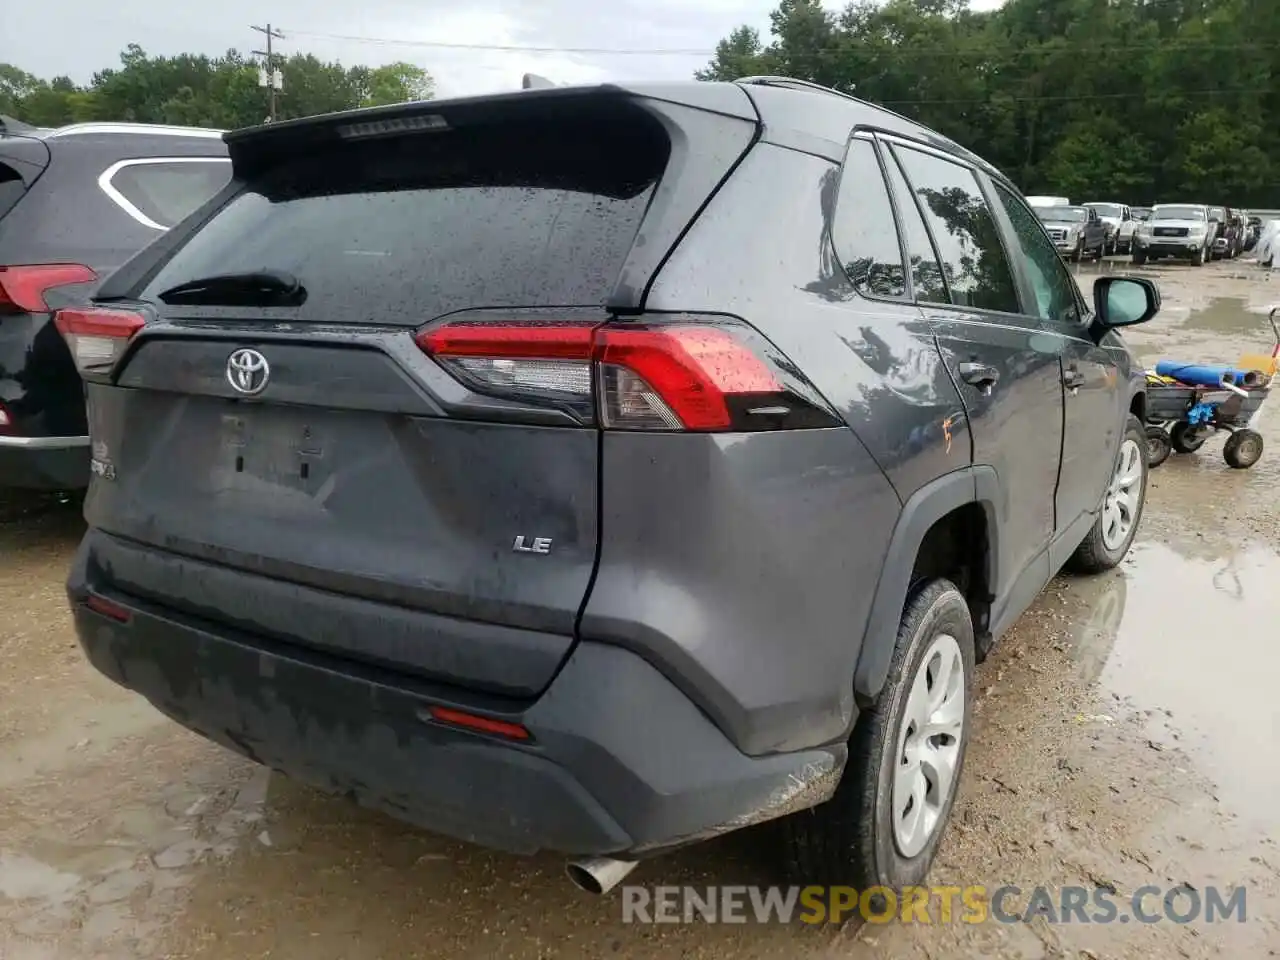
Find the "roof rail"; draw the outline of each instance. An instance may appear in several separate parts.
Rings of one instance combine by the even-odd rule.
[[[738,78],[735,82],[739,83],[771,86],[790,87],[835,95],[861,102],[858,98],[849,93],[813,82],[800,79],[781,76],[761,75]]]
[[[917,122],[902,114],[870,101],[865,100],[850,93],[802,79],[779,76],[761,75],[740,78],[733,82],[766,86],[773,86],[813,91],[841,97],[862,104],[868,105],[910,123]]]
[[[206,128],[158,124],[123,122],[86,122],[61,127],[49,133],[47,137],[52,138],[80,135],[105,134],[129,134],[220,138],[225,131]]]

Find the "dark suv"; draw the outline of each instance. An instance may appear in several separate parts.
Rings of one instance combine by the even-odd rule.
[[[90,456],[83,387],[75,365],[52,321],[53,309],[86,300],[104,276],[216,193],[229,179],[230,169],[220,131],[135,124],[80,124],[49,131],[9,123],[0,132],[0,487],[69,490],[88,486]]]
[[[1095,572],[1119,563],[1139,527],[1146,486],[1143,374],[1113,328],[1151,318],[1159,300],[1149,281],[1101,277],[1091,311],[1033,212],[1006,178],[957,144],[865,102],[791,80],[542,89],[284,122],[227,135],[234,180],[215,201],[107,281],[93,307],[58,314],[87,379],[96,473],[84,507],[89,526],[67,584],[81,643],[95,666],[189,728],[278,770],[445,834],[515,852],[560,851],[585,888],[607,890],[638,858],[780,817],[792,865],[810,881],[903,885],[924,877],[951,807],[970,730],[975,664],[1065,562]]]

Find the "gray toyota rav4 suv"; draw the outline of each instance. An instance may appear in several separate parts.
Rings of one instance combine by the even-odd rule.
[[[89,526],[67,584],[80,640],[92,664],[184,725],[273,769],[442,833],[516,853],[561,852],[579,885],[608,890],[638,859],[771,819],[789,866],[808,881],[904,886],[925,876],[952,805],[972,724],[974,666],[1063,564],[1095,572],[1119,563],[1139,526],[1146,488],[1143,375],[1113,328],[1150,319],[1160,304],[1150,282],[1104,276],[1087,304],[1034,214],[1005,176],[953,142],[867,103],[795,80],[756,77],[741,82],[559,88],[383,108],[273,124],[226,135],[233,178],[220,194],[111,276],[90,305],[57,316],[87,386],[94,476],[84,509]]]

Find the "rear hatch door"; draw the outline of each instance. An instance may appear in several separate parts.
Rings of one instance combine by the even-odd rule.
[[[614,311],[638,308],[655,265],[755,134],[745,95],[737,115],[597,88],[421,106],[355,120],[331,119],[269,129],[230,143],[237,192],[203,223],[182,228],[155,264],[131,264],[100,291],[103,298],[142,309],[149,321],[107,378],[89,382],[91,429],[99,471],[85,508],[97,535],[94,562],[117,589],[266,636],[498,694],[531,695],[545,686],[568,651],[595,563],[598,535],[598,435],[591,413],[536,388],[525,397],[474,390],[427,356],[414,338],[440,318],[514,316],[599,323]]]

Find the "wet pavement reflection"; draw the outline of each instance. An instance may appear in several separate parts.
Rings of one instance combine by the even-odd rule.
[[[1280,765],[1273,762],[1280,733],[1280,704],[1275,695],[1280,633],[1275,604],[1280,576],[1280,554],[1263,544],[1214,549],[1200,541],[1200,555],[1182,553],[1174,546],[1152,542],[1138,543],[1120,575],[1109,577],[1099,590],[1088,581],[1068,581],[1072,591],[1090,598],[1092,609],[1073,634],[1074,652],[1086,675],[1149,717],[1145,728],[1155,744],[1185,750],[1205,775],[1217,784],[1221,801],[1262,830],[1276,823],[1275,797],[1280,796]]]

